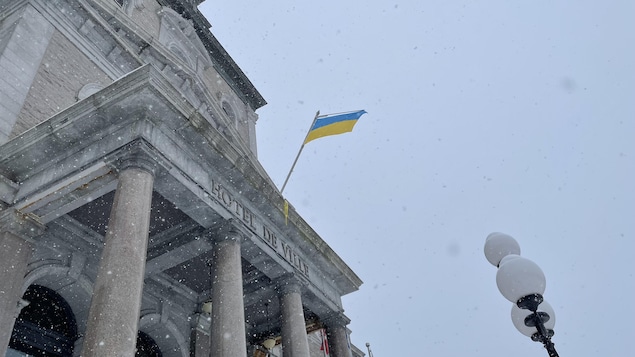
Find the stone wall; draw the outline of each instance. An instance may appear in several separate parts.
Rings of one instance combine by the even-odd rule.
[[[14,137],[44,121],[53,115],[78,101],[78,95],[83,86],[90,84],[96,84],[103,88],[112,82],[108,76],[102,71],[87,57],[81,52],[65,37],[60,32],[55,31],[32,84],[23,107],[10,137]]]
[[[104,19],[93,18],[80,8],[63,0],[48,2],[39,0],[34,7],[22,0],[4,13],[11,13],[0,21],[0,144],[21,134],[78,101],[102,88],[139,65],[134,57],[138,56],[158,66],[166,76],[176,75],[174,85],[182,89],[195,106],[210,113],[207,118],[218,122],[213,126],[231,140],[238,140],[253,153],[257,155],[255,125],[257,117],[250,105],[244,102],[213,62],[189,20],[184,19],[175,11],[160,5],[156,0],[126,1],[122,8],[113,0],[95,0],[98,8],[92,15],[103,14]],[[156,47],[159,52],[144,52],[148,45]],[[148,53],[152,57],[158,54],[166,54],[163,58],[147,58]],[[52,15],[61,10],[61,16]],[[114,22],[112,16],[121,20]],[[118,39],[108,38],[114,34]],[[122,44],[129,46],[126,50]]]
[[[8,9],[9,15],[1,19],[0,38],[0,145],[8,140],[28,93],[48,44],[50,38],[53,32],[53,28],[31,5],[26,5],[19,9]]]

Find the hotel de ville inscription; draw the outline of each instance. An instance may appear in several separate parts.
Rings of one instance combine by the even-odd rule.
[[[231,214],[246,224],[253,233],[270,247],[280,256],[290,263],[296,270],[305,276],[309,278],[309,267],[301,257],[289,246],[287,242],[277,236],[273,230],[269,226],[264,223],[239,201],[235,198],[219,183],[211,179],[212,191],[212,197],[216,199],[219,203],[228,209]]]

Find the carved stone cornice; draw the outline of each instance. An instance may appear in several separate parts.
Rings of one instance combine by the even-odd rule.
[[[0,233],[7,232],[19,236],[26,240],[32,240],[36,237],[44,233],[45,227],[34,215],[24,214],[12,208],[8,208],[0,212]]]

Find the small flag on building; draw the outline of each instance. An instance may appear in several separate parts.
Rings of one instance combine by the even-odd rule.
[[[285,225],[289,224],[288,223],[289,207],[289,203],[285,198],[284,200],[283,211],[285,218]]]
[[[325,329],[320,329],[320,333],[322,338],[322,343],[320,349],[320,350],[324,352],[324,357],[329,357],[329,348],[327,336]]]
[[[363,110],[358,111],[320,116],[318,116],[315,120],[310,129],[304,142],[305,144],[315,139],[327,136],[340,134],[352,131],[354,126],[359,118],[367,112]]]

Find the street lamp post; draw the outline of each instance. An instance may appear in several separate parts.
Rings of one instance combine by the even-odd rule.
[[[370,343],[367,342],[366,345],[368,352],[368,357],[373,357],[373,354],[370,348]]]
[[[551,338],[554,334],[555,314],[553,310],[543,297],[546,285],[546,280],[544,274],[538,265],[530,260],[520,256],[520,248],[515,239],[508,235],[501,233],[491,233],[486,240],[484,250],[487,260],[498,269],[496,276],[497,286],[502,295],[513,304],[511,313],[514,326],[522,333],[543,344],[550,357],[559,357]]]

